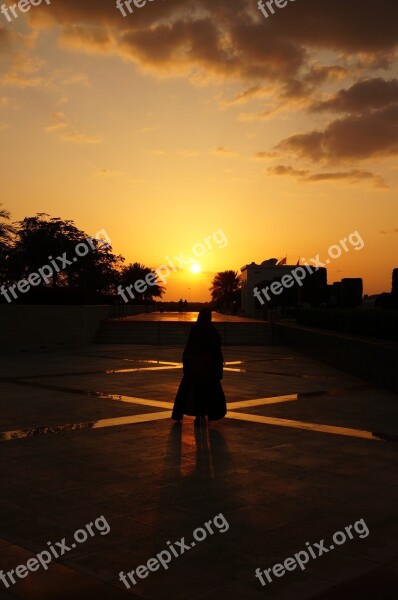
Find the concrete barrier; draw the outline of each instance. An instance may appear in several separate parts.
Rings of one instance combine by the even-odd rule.
[[[289,324],[273,323],[274,343],[287,346],[358,377],[369,381],[396,392],[398,391],[398,344],[392,342],[333,332]]]
[[[59,347],[85,345],[93,342],[101,321],[113,316],[115,310],[109,305],[79,305],[75,306],[69,305],[0,305],[0,352],[4,353],[10,350],[24,350],[53,349]],[[145,311],[145,306],[127,306],[123,314],[138,314]]]

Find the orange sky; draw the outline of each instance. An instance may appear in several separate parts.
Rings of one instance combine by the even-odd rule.
[[[256,0],[154,0],[125,19],[109,0],[53,0],[8,23],[3,14],[0,18],[0,134],[2,138],[0,168],[3,204],[16,220],[40,211],[71,220],[91,234],[104,228],[112,240],[114,251],[155,268],[180,253],[190,258],[193,246],[221,229],[229,242],[223,249],[216,244],[199,259],[203,272],[195,276],[187,270],[169,276],[166,299],[208,299],[208,287],[215,272],[272,257],[287,257],[294,265],[299,257],[325,257],[328,247],[357,229],[366,244],[361,252],[351,251],[329,265],[328,281],[363,276],[366,294],[390,289],[392,268],[398,267],[397,155],[398,151],[398,83],[397,78],[398,2],[364,0],[296,0],[266,20],[257,9]]]

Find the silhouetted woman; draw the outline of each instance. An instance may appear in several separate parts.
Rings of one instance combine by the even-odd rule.
[[[223,357],[221,349],[221,338],[211,321],[212,317],[210,309],[204,307],[199,313],[197,321],[191,329],[188,341],[183,354],[183,370],[184,374],[177,393],[172,414],[172,418],[177,421],[182,421],[184,414],[196,417],[194,424],[199,425],[208,417],[209,421],[218,420],[224,417],[226,413],[226,402],[221,383],[223,375]]]

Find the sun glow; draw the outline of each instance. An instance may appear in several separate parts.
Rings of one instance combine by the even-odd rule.
[[[190,268],[191,272],[195,274],[197,274],[201,272],[201,266],[199,264],[195,263],[196,264],[192,264],[192,266]]]

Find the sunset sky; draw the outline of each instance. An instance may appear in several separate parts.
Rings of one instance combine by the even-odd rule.
[[[296,264],[299,257],[325,257],[328,247],[357,230],[366,244],[361,252],[352,251],[329,265],[328,283],[347,277],[364,277],[365,294],[390,291],[392,269],[398,266],[398,0],[294,0],[265,20],[255,0],[153,0],[124,18],[112,0],[51,0],[8,22],[4,14],[0,15],[0,134],[2,139],[0,167],[2,194],[0,200],[16,220],[39,212],[74,220],[77,226],[91,234],[105,228],[117,253],[155,268],[181,252],[190,258],[193,246],[221,229],[229,241],[225,248],[215,246],[199,260],[203,273],[178,272],[169,278],[166,299],[188,298],[206,301],[213,273],[274,257]]]

